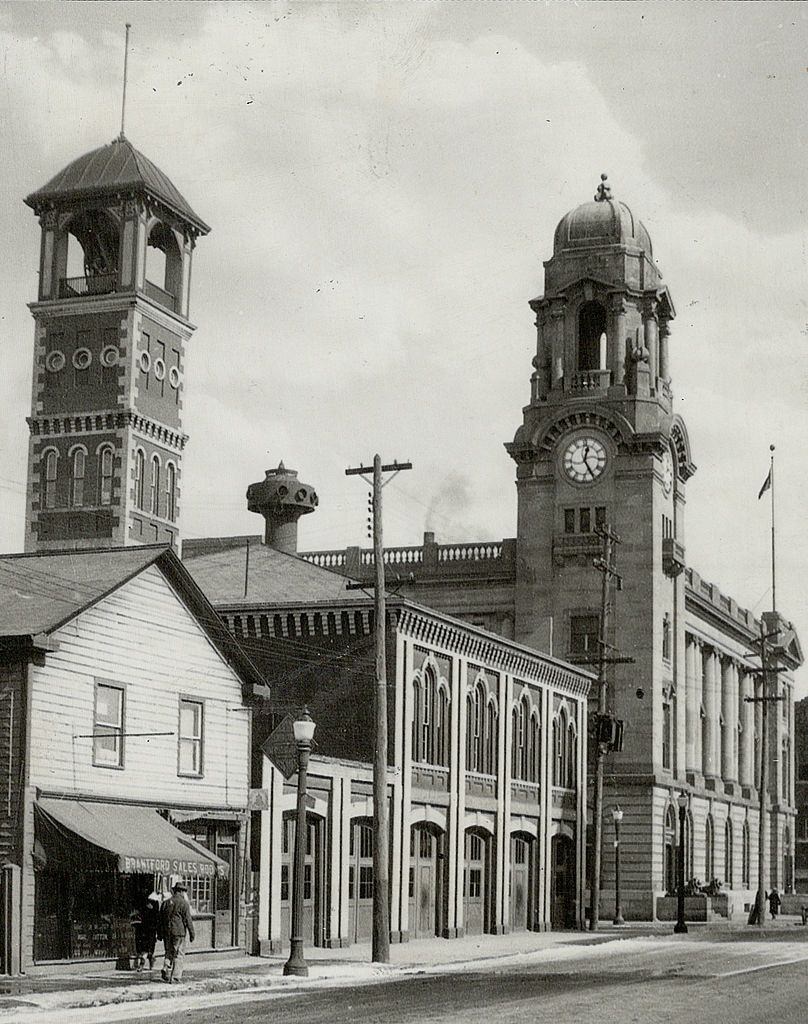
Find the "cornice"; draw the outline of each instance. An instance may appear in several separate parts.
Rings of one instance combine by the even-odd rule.
[[[182,451],[188,440],[188,435],[176,429],[145,416],[133,409],[124,409],[63,413],[26,417],[31,435],[41,437],[54,437],[69,435],[105,432],[130,427],[143,437],[153,440],[157,440],[163,445]]]

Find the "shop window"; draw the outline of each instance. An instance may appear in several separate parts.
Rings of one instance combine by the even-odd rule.
[[[124,687],[98,682],[95,689],[95,710],[93,732],[93,764],[97,766],[110,767],[123,767],[124,743]]]
[[[194,914],[209,914],[213,912],[212,880],[210,876],[187,876],[184,880],[187,887],[187,898]],[[220,879],[218,889],[223,884]]]
[[[200,777],[203,773],[203,730],[204,708],[203,702],[189,699],[181,698],[179,710],[178,775]]]

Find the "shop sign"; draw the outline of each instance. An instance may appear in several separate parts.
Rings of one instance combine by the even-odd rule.
[[[168,875],[189,876],[212,876],[216,874],[217,865],[210,861],[187,860],[178,858],[162,858],[134,857],[122,855],[119,859],[119,871],[124,874],[147,874],[160,873]]]

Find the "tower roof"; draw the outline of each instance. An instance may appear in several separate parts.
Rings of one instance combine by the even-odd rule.
[[[207,234],[210,228],[194,211],[170,179],[151,161],[141,153],[122,135],[110,143],[83,155],[70,163],[42,187],[26,197],[25,203],[37,211],[50,202],[70,198],[104,195],[124,190],[144,192],[159,200],[183,220],[191,224],[202,234]]]
[[[593,201],[580,205],[565,215],[556,228],[554,240],[554,253],[558,254],[564,249],[588,247],[595,245],[625,245],[641,249],[651,258],[653,254],[651,239],[645,227],[626,204],[613,198],[607,177],[604,173]]]

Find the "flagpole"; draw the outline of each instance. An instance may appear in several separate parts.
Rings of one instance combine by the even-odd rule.
[[[774,455],[775,447],[772,443],[770,446],[770,470],[771,514],[771,568],[772,590],[772,611],[777,612],[776,593],[776,574],[775,551],[775,514],[774,491]]]

